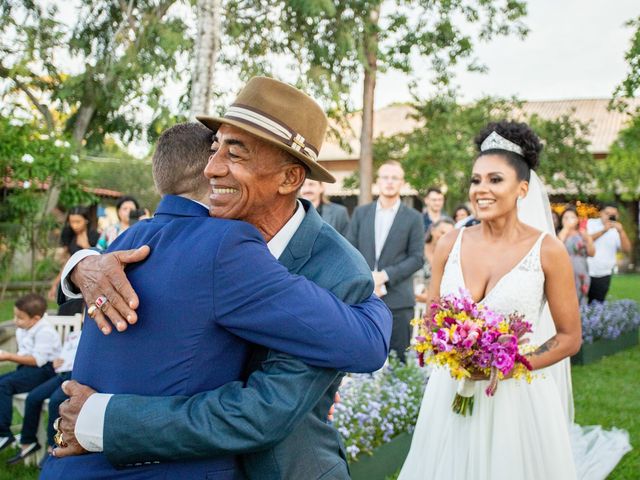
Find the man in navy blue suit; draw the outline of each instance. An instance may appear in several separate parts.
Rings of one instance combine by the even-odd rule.
[[[194,459],[216,455],[264,450],[243,457],[246,474],[252,478],[348,478],[348,471],[337,433],[324,420],[341,377],[335,370],[314,369],[296,359],[273,350],[262,354],[263,368],[252,374],[245,389],[239,382],[189,398],[149,398],[117,395],[109,399],[104,424],[104,450],[108,458],[117,463],[159,460]],[[229,111],[237,113],[210,125],[215,130],[220,125],[213,147],[214,151],[206,170],[212,184],[212,212],[220,217],[249,219],[279,251],[273,253],[293,272],[304,274],[348,301],[361,301],[371,293],[373,286],[369,270],[363,260],[345,240],[321,220],[309,203],[296,203],[295,195],[306,174],[328,180],[326,171],[281,153],[290,151],[275,142],[257,137],[237,119],[247,117],[232,107]],[[336,364],[334,350],[350,349],[351,364],[338,367],[363,369],[372,351],[348,346],[335,344],[320,355],[329,359],[315,358],[311,352],[296,354],[317,365]],[[273,88],[262,100],[269,99],[276,105],[297,104],[309,98],[291,87],[269,79],[258,79],[258,83]],[[316,331],[315,335],[342,336],[349,344],[363,334],[338,320],[334,334]],[[274,105],[254,105],[250,112],[255,121],[257,109],[270,112],[273,121]],[[315,136],[317,149],[324,135],[326,120]],[[274,241],[286,234],[291,239],[279,245]],[[313,125],[310,121],[293,121],[288,124]],[[314,102],[304,112],[320,110]],[[306,299],[292,299],[294,309]],[[311,148],[302,139],[300,149]],[[375,334],[374,330],[368,330],[364,336]],[[229,299],[232,306],[240,299]],[[270,88],[256,88],[259,93]],[[140,319],[146,317],[140,309]],[[315,139],[313,132],[307,138]]]

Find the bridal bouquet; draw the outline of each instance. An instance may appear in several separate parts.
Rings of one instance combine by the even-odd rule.
[[[414,345],[421,367],[425,362],[448,367],[452,376],[459,381],[458,389],[452,405],[453,411],[462,415],[472,414],[473,408],[473,382],[467,380],[474,374],[483,374],[489,377],[490,382],[485,391],[487,396],[492,396],[497,389],[498,381],[509,375],[513,378],[523,378],[530,382],[532,378],[531,365],[520,349],[519,344],[523,342],[523,336],[531,330],[531,324],[516,312],[505,316],[473,301],[469,292],[461,289],[459,297],[453,294],[442,297],[431,305],[430,313],[425,314],[425,319],[416,320],[418,331]]]

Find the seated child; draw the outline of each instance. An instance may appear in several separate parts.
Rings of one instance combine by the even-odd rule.
[[[47,304],[45,298],[34,293],[23,296],[15,302],[14,311],[18,349],[17,354],[0,351],[0,361],[10,361],[18,364],[15,371],[0,376],[0,450],[6,448],[14,442],[14,437],[10,430],[12,415],[12,398],[13,394],[28,392],[39,385],[45,382],[55,375],[52,361],[59,356],[60,348],[60,338],[54,327],[43,317],[46,311]]]
[[[47,436],[48,454],[54,445],[55,430],[53,426],[55,419],[59,416],[58,409],[60,405],[67,397],[62,390],[61,386],[64,381],[70,379],[76,352],[82,331],[74,331],[67,336],[60,352],[60,356],[53,361],[53,366],[57,375],[51,378],[31,391],[26,398],[23,424],[20,438],[21,448],[17,454],[6,462],[10,465],[18,463],[39,450],[40,446],[37,442],[37,433],[43,401],[49,397]]]

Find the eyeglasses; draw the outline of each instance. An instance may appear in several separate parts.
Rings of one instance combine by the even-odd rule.
[[[396,182],[401,181],[405,178],[397,176],[389,176],[383,175],[385,176],[378,176],[378,179],[384,181],[389,181]]]

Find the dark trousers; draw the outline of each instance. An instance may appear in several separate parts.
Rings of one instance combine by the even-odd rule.
[[[10,428],[12,416],[12,395],[19,393],[24,393],[29,391],[53,377],[55,373],[51,363],[48,363],[41,367],[35,367],[22,365],[18,366],[16,370],[7,374],[0,376],[0,437],[13,437]]]
[[[396,352],[399,359],[403,362],[405,361],[405,354],[410,344],[410,340],[412,329],[410,322],[413,316],[414,310],[413,308],[405,308],[401,309],[391,309],[393,319],[392,336],[391,334],[390,348]]]
[[[21,436],[21,443],[25,445],[37,442],[37,433],[43,402],[49,397],[49,415],[47,431],[47,435],[48,445],[53,446],[54,444],[53,439],[55,432],[53,425],[54,420],[58,417],[58,407],[67,397],[61,389],[61,384],[66,380],[70,379],[70,372],[65,372],[55,376],[33,389],[27,397],[25,404],[25,410]]]
[[[612,275],[602,277],[590,277],[591,282],[588,294],[588,302],[590,303],[594,301],[604,302],[610,287]]]

